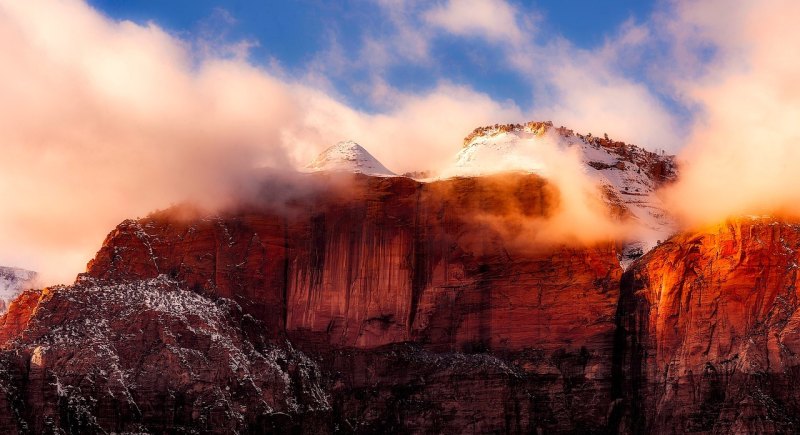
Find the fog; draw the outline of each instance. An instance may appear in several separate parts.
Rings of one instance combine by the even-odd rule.
[[[779,214],[800,216],[800,110],[800,53],[795,49],[800,43],[795,21],[800,14],[800,3],[789,1],[713,1],[700,4],[692,2],[679,3],[670,26],[673,38],[682,45],[675,64],[687,71],[675,83],[688,100],[700,108],[686,146],[679,155],[682,169],[679,182],[666,192],[670,208],[688,225],[701,225],[717,222],[733,216],[756,214]]]
[[[446,83],[424,95],[394,95],[395,107],[381,114],[368,114],[351,108],[318,89],[285,78],[279,73],[255,67],[239,56],[217,57],[228,49],[193,51],[190,45],[156,26],[112,21],[80,1],[8,1],[0,1],[0,64],[11,67],[0,68],[0,198],[0,264],[16,265],[40,271],[44,283],[70,282],[99,247],[106,233],[122,220],[189,199],[209,209],[233,201],[254,167],[299,168],[330,144],[351,137],[370,147],[370,151],[396,171],[420,169],[420,156],[424,156],[424,170],[450,160],[464,134],[487,119],[521,119],[521,112],[514,105],[497,103],[485,95]]]

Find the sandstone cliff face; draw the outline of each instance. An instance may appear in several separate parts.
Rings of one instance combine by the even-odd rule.
[[[112,232],[76,286],[51,289],[32,308],[5,317],[4,385],[10,386],[3,405],[16,417],[14,429],[49,426],[71,430],[170,430],[197,426],[199,431],[260,430],[276,427],[310,431],[510,432],[603,431],[615,404],[612,395],[612,355],[621,270],[614,244],[582,249],[528,244],[530,227],[519,224],[548,218],[559,198],[541,178],[528,176],[449,180],[425,185],[406,178],[357,177],[345,188],[313,192],[279,208],[258,202],[209,218],[175,210],[125,222]],[[179,308],[149,301],[179,294]]]
[[[265,322],[275,333],[302,336],[339,347],[371,348],[396,342],[419,341],[440,350],[461,350],[465,345],[515,352],[534,342],[550,351],[562,347],[564,341],[551,333],[565,334],[579,325],[586,330],[570,339],[578,349],[598,335],[605,336],[612,327],[620,269],[613,244],[585,249],[526,245],[525,234],[512,234],[520,219],[545,219],[554,207],[558,196],[536,175],[510,178],[458,179],[424,185],[405,178],[380,178],[358,177],[348,193],[330,195],[312,204],[303,204],[289,218],[257,208],[200,220],[172,219],[167,213],[121,224],[109,237],[88,270],[88,276],[111,281],[154,277],[164,273],[188,284],[199,292],[234,299],[250,314]],[[572,304],[563,307],[558,303],[563,294],[570,294]]]
[[[8,341],[16,337],[27,328],[29,320],[35,311],[42,294],[42,290],[27,290],[12,301],[5,314],[0,319],[0,346],[4,345]]]
[[[800,312],[798,308],[797,270],[800,259],[800,225],[780,220],[742,218],[711,228],[678,236],[668,241],[641,259],[627,272],[622,284],[618,365],[618,378],[628,391],[621,394],[629,401],[630,413],[627,429],[666,433],[681,433],[699,431],[721,433],[766,432],[795,432],[800,430],[798,396],[800,368]]]
[[[179,208],[122,223],[111,233],[84,275],[73,285],[22,293],[0,319],[0,433],[93,433],[125,431],[216,433],[290,431],[305,433],[444,433],[551,432],[686,433],[798,432],[800,409],[800,315],[798,311],[797,269],[800,262],[800,225],[785,220],[739,218],[714,227],[677,235],[635,262],[623,276],[614,244],[575,248],[528,243],[558,203],[558,196],[538,176],[467,178],[424,184],[407,179],[359,177],[348,181],[322,179],[329,188],[304,193],[281,205],[257,201],[212,217]]]

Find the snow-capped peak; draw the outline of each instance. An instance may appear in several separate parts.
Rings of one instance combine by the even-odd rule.
[[[376,176],[395,176],[396,174],[389,170],[369,153],[366,149],[354,141],[349,140],[340,142],[327,149],[319,155],[316,159],[306,166],[306,169],[313,172],[323,171],[346,172],[353,172]]]

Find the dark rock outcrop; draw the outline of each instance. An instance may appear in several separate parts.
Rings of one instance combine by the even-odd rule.
[[[24,330],[3,344],[0,360],[0,429],[4,433],[104,433],[108,432],[215,433],[243,432],[251,429],[283,431],[319,427],[315,417],[330,415],[329,397],[321,385],[322,380],[318,365],[290,345],[265,342],[258,333],[260,324],[242,313],[236,304],[226,299],[213,300],[180,288],[180,284],[162,276],[154,279],[116,284],[101,284],[90,279],[82,279],[73,286],[49,288],[40,293],[33,313],[24,304],[13,304],[7,316],[26,320]]]

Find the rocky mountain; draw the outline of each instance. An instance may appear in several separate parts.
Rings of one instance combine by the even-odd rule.
[[[681,232],[623,268],[618,261],[624,245],[614,240],[589,246],[531,243],[559,202],[559,189],[533,170],[419,181],[408,178],[322,170],[285,180],[267,180],[262,194],[210,215],[182,205],[116,226],[75,284],[23,292],[0,318],[0,432],[5,433],[552,433],[792,433],[800,430],[796,381],[799,369],[797,271],[800,254],[800,222],[767,217],[734,219],[716,226]],[[675,174],[670,158],[577,135],[599,174],[617,174],[602,165],[636,166],[655,187]],[[509,131],[470,138],[469,147]]]
[[[677,231],[677,224],[667,211],[656,191],[677,178],[677,167],[674,156],[648,151],[640,147],[611,139],[605,134],[603,138],[576,133],[564,127],[555,127],[551,121],[540,122],[533,121],[523,124],[499,124],[477,128],[464,139],[464,146],[456,155],[452,166],[436,174],[425,171],[403,174],[412,178],[428,181],[459,177],[473,177],[513,172],[532,173],[551,180],[556,172],[563,170],[565,156],[576,155],[582,167],[599,189],[599,193],[613,210],[624,214],[639,224],[639,229],[633,238],[626,241],[620,256],[623,267],[627,267],[637,257],[650,250],[659,242],[668,238]],[[395,176],[355,141],[345,141],[328,148],[306,167],[308,171],[359,173],[378,176]]]
[[[37,273],[19,268],[0,266],[0,313],[5,312],[9,303],[28,286],[32,285]]]
[[[281,428],[313,432],[415,431],[428,432],[556,430],[604,426],[612,400],[612,352],[621,269],[614,244],[585,248],[551,247],[533,249],[488,226],[478,217],[518,207],[531,217],[548,215],[557,193],[538,175],[461,178],[430,183],[356,175],[347,189],[329,189],[280,213],[257,203],[216,216],[194,216],[174,210],[124,222],[113,231],[76,285],[23,294],[2,319],[5,399],[0,429],[10,433],[54,427],[76,432],[196,430],[223,433]],[[577,411],[572,403],[592,404]]]
[[[7,314],[0,319],[4,352],[0,353],[0,430],[11,433],[203,432],[228,433],[255,430],[283,431],[309,424],[316,413],[330,413],[329,395],[320,386],[319,365],[288,345],[259,342],[258,322],[242,314],[240,307],[224,299],[213,300],[189,291],[181,284],[163,275],[156,278],[109,284],[83,277],[71,286],[26,292],[12,304]],[[303,414],[302,422],[295,418]]]

